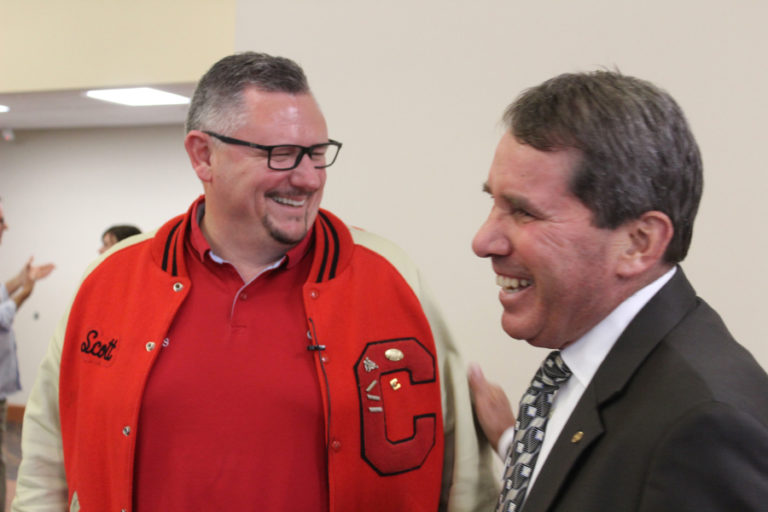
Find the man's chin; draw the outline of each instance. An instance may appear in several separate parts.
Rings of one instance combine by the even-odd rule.
[[[271,231],[270,233],[273,239],[278,242],[285,245],[290,246],[294,246],[301,242],[305,238],[307,231],[300,235],[291,235],[283,232],[277,231]]]
[[[506,313],[502,315],[501,324],[502,328],[507,335],[514,339],[524,341],[534,346],[538,346],[537,341],[541,333],[532,325],[524,323],[520,317],[511,318]]]
[[[314,222],[316,215],[305,214],[304,216],[280,223],[275,222],[271,217],[266,217],[263,222],[271,237],[276,241],[284,245],[293,246],[301,242],[306,236],[309,230],[310,225]]]
[[[306,223],[302,223],[302,225],[293,226],[293,229],[282,229],[278,226],[272,225],[267,226],[270,236],[276,241],[284,245],[293,246],[298,244],[306,237],[308,230]]]

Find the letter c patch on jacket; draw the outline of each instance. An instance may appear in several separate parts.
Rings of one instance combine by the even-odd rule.
[[[379,475],[393,475],[417,469],[423,464],[435,444],[440,395],[437,387],[437,372],[434,356],[415,338],[403,338],[368,343],[355,365],[359,396],[362,436],[362,457]]]

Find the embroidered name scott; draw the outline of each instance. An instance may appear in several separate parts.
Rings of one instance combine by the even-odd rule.
[[[80,348],[83,353],[89,354],[106,361],[111,361],[114,349],[116,348],[118,342],[117,339],[113,339],[106,343],[98,339],[99,335],[98,331],[94,330],[90,330],[86,336],[86,340],[82,343]]]

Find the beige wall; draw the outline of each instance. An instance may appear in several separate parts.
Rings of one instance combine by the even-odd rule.
[[[184,82],[197,80],[208,63],[233,50],[235,0],[188,0],[184,1],[124,0],[50,0],[32,1],[0,0],[0,93],[14,92]]]
[[[545,353],[508,338],[500,328],[500,307],[490,263],[473,256],[469,242],[491,206],[481,189],[500,133],[498,122],[504,107],[523,89],[559,73],[611,66],[653,81],[670,91],[687,113],[704,155],[706,184],[691,254],[683,266],[700,294],[721,313],[737,338],[768,368],[768,326],[758,319],[767,305],[768,276],[761,270],[768,247],[768,233],[759,226],[768,218],[768,175],[761,150],[765,143],[765,120],[768,115],[768,66],[763,65],[768,3],[758,0],[738,0],[733,2],[598,0],[527,2],[518,0],[353,2],[342,0],[300,0],[270,5],[270,15],[294,20],[290,35],[279,25],[265,25],[255,32],[251,21],[264,8],[261,2],[240,0],[237,12],[236,49],[260,49],[294,57],[304,65],[329,122],[331,136],[345,142],[339,163],[330,170],[325,203],[349,221],[385,235],[404,246],[422,266],[468,359],[480,361],[492,377],[504,383],[516,402]]]
[[[325,204],[351,223],[385,235],[407,249],[422,267],[468,360],[476,360],[517,399],[544,353],[507,337],[499,328],[500,307],[489,263],[474,257],[468,244],[491,205],[480,189],[500,133],[498,120],[505,105],[523,89],[561,72],[614,66],[667,87],[687,113],[705,156],[705,191],[690,258],[682,265],[701,295],[720,311],[736,337],[768,367],[767,326],[759,318],[767,304],[768,277],[762,270],[768,235],[761,225],[768,216],[768,176],[761,154],[767,110],[768,68],[762,64],[768,4],[759,0],[730,2],[597,0],[537,2],[515,0],[354,2],[350,0],[263,2],[241,0],[237,3],[234,48],[262,50],[293,57],[304,65],[328,120],[331,136],[345,142],[338,164],[330,169]],[[183,208],[200,190],[182,152],[180,127],[127,129],[19,132],[14,146],[0,146],[0,196],[12,227],[0,247],[0,278],[16,270],[30,253],[60,266],[26,304],[18,327],[27,390],[52,327],[42,324],[59,316],[81,271],[95,253],[102,228],[114,222],[136,221],[146,230]],[[196,39],[178,17],[166,22],[166,44]],[[155,60],[148,50],[114,60],[133,67],[137,59]],[[128,31],[120,37],[123,49],[142,43]],[[210,31],[188,47],[207,52]],[[206,66],[230,50],[221,47],[216,55],[206,54]],[[150,62],[136,76],[149,72],[157,65]],[[24,402],[23,392],[10,400]]]

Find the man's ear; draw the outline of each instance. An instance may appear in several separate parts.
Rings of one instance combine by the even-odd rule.
[[[653,266],[663,262],[664,255],[674,232],[674,227],[669,217],[664,213],[657,211],[649,211],[642,214],[639,218],[629,221],[617,229],[623,233],[618,263],[618,274],[622,277],[634,277],[643,273]]]
[[[201,182],[210,182],[212,178],[211,165],[211,141],[208,135],[198,130],[190,130],[187,134],[184,140],[184,145],[192,166]]]

